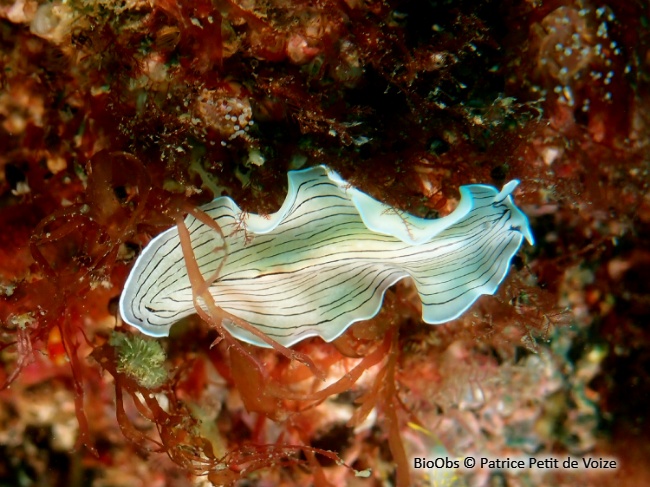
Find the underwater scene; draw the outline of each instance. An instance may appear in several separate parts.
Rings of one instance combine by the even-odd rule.
[[[0,5],[0,487],[271,486],[433,487],[650,486],[650,7],[647,1],[521,0],[1,0]]]

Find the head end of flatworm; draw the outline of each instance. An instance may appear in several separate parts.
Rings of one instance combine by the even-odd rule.
[[[532,234],[528,217],[516,206],[512,200],[512,193],[521,182],[515,178],[514,180],[510,181],[503,186],[501,190],[495,197],[493,201],[495,205],[501,203],[505,200],[508,200],[508,205],[513,213],[514,218],[519,224],[516,228],[519,230],[530,245],[534,245],[534,238]]]

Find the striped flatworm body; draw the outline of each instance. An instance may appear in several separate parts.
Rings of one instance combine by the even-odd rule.
[[[206,280],[219,271],[209,290],[217,306],[251,324],[281,344],[289,346],[308,337],[319,336],[329,342],[342,334],[352,323],[373,317],[380,309],[385,291],[399,280],[411,276],[421,297],[424,321],[433,324],[447,322],[459,316],[483,294],[493,294],[507,273],[512,259],[525,237],[532,245],[533,239],[527,218],[514,204],[510,194],[519,182],[511,181],[500,191],[487,185],[468,185],[460,188],[461,199],[457,208],[445,218],[429,220],[406,214],[379,202],[351,186],[327,167],[317,166],[310,169],[288,172],[288,196],[279,211],[268,216],[244,213],[229,197],[220,197],[200,209],[220,225],[224,238],[213,228],[190,215],[185,219],[198,267]],[[150,336],[166,336],[176,321],[195,312],[190,284],[177,228],[173,227],[153,239],[138,258],[129,276],[120,300],[120,309],[124,320]],[[259,338],[226,321],[225,326],[235,337],[252,344],[267,347]]]

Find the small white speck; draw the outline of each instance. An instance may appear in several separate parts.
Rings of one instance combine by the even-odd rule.
[[[563,94],[569,106],[574,106],[574,100],[572,92],[570,88],[571,87],[565,86],[563,89]]]

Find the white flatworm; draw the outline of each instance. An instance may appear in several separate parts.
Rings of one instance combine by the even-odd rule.
[[[208,289],[218,307],[246,321],[282,345],[289,346],[308,337],[319,336],[329,342],[342,334],[352,323],[373,317],[380,309],[385,291],[399,280],[411,276],[421,298],[423,321],[432,324],[444,323],[460,316],[483,294],[493,294],[508,272],[510,262],[525,238],[533,245],[533,238],[527,217],[513,202],[511,194],[519,181],[511,181],[500,191],[488,185],[468,185],[460,188],[461,199],[457,208],[446,217],[431,220],[419,218],[396,210],[352,187],[337,174],[323,165],[288,173],[288,194],[279,212],[266,216],[244,213],[229,197],[219,197],[200,209],[220,225],[224,238],[215,229],[188,214],[185,220],[198,266],[206,281],[219,269],[218,277]],[[191,287],[180,243],[178,228],[173,227],[153,239],[138,258],[128,278],[120,300],[120,311],[125,321],[151,336],[166,336],[174,322],[195,312]],[[223,325],[238,339],[268,348],[260,338],[226,320]]]

